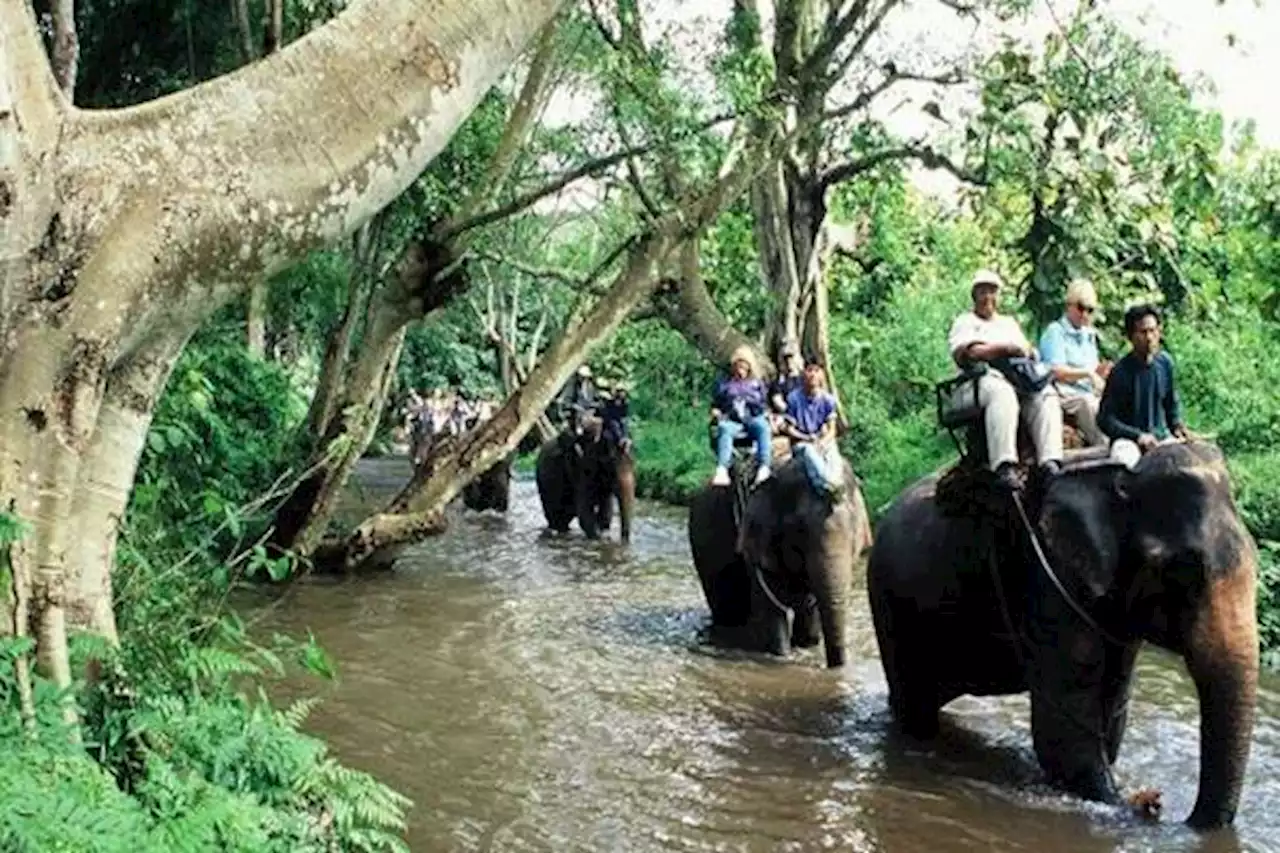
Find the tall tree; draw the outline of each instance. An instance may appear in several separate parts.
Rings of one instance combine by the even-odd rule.
[[[775,161],[761,165],[750,195],[761,285],[768,295],[769,314],[761,339],[761,362],[767,364],[781,342],[795,342],[832,372],[826,270],[832,253],[853,251],[859,242],[860,222],[833,222],[828,214],[834,189],[888,161],[912,160],[974,179],[924,141],[900,141],[869,131],[868,110],[886,93],[904,83],[944,85],[961,81],[961,68],[909,68],[890,61],[875,63],[867,48],[901,0],[826,2],[819,0],[780,0],[774,5],[773,27],[767,44],[759,4],[753,0],[733,0],[724,50],[716,68],[721,89],[739,112],[766,90],[776,95],[750,114],[752,133],[779,133],[792,141]],[[613,19],[594,6],[601,31],[618,53],[627,74],[617,83],[618,96],[635,104],[635,133],[651,132],[675,110],[663,101],[676,85],[662,75],[665,53],[647,44],[636,0],[619,0]],[[663,301],[669,321],[714,360],[723,364],[733,347],[748,341],[719,311],[695,265],[691,263],[676,292]],[[650,197],[678,198],[679,188],[659,163],[651,170]]]
[[[351,233],[398,194],[445,145],[458,125],[559,6],[558,0],[440,0],[428,16],[411,0],[365,0],[265,60],[165,99],[123,110],[87,111],[71,106],[57,84],[42,46],[31,1],[0,3],[0,503],[30,523],[30,533],[11,549],[12,572],[30,593],[29,622],[13,628],[37,636],[37,664],[63,686],[70,682],[65,633],[67,621],[114,637],[109,583],[114,542],[154,404],[178,350],[209,313],[310,249]]]
[[[554,25],[547,26],[540,37],[522,88],[510,111],[494,149],[480,175],[453,214],[422,229],[422,237],[410,244],[385,280],[376,281],[371,293],[361,343],[353,362],[333,361],[328,367],[343,374],[322,376],[319,391],[336,394],[331,417],[325,420],[308,473],[277,510],[272,541],[277,547],[290,549],[305,556],[315,550],[327,528],[338,497],[351,471],[370,443],[394,376],[408,325],[443,307],[467,286],[463,264],[470,222],[505,181],[549,91],[556,46]]]
[[[1222,141],[1220,122],[1193,105],[1194,88],[1178,74],[1169,59],[1126,32],[1092,3],[1083,2],[1036,46],[1008,39],[980,66],[981,106],[966,129],[970,162],[984,164],[989,184],[973,197],[983,222],[1008,251],[1008,273],[1019,287],[1027,310],[1040,322],[1047,322],[1060,312],[1064,282],[1075,276],[1095,277],[1108,302],[1139,295],[1179,302],[1193,289],[1184,267],[1189,256],[1175,235],[1188,232],[1185,222],[1204,219],[1217,202],[1214,190]]]

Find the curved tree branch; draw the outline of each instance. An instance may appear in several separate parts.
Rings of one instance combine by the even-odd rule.
[[[668,144],[670,140],[659,140],[646,143],[610,154],[588,162],[534,189],[518,196],[511,201],[487,212],[479,214],[464,222],[456,223],[441,235],[441,239],[454,237],[462,233],[498,222],[530,207],[539,201],[560,191],[571,184],[583,178],[596,176],[634,157],[649,153]],[[688,136],[737,118],[735,113],[717,115],[708,119],[689,131]]]
[[[888,162],[915,159],[928,169],[942,169],[949,172],[962,181],[973,184],[986,185],[985,175],[972,173],[927,146],[907,144],[897,147],[884,149],[831,166],[823,172],[819,179],[820,185],[824,190],[838,183],[852,179],[880,165]]]

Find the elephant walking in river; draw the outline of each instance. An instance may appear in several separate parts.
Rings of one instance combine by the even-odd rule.
[[[595,539],[611,527],[615,500],[617,500],[621,542],[630,542],[636,495],[634,463],[631,454],[603,435],[603,422],[597,417],[584,417],[582,433],[575,440],[566,432],[545,443],[540,450],[536,465],[536,482],[542,506],[549,528],[564,534],[575,517],[586,538]]]
[[[1199,829],[1231,824],[1238,805],[1254,722],[1259,660],[1255,602],[1257,551],[1237,512],[1221,452],[1207,443],[1159,446],[1130,470],[1107,462],[1069,463],[1066,470],[1047,484],[1037,506],[1029,509],[1043,560],[1020,521],[1001,522],[989,514],[943,512],[935,478],[926,478],[901,494],[879,523],[868,567],[868,592],[894,719],[909,735],[933,737],[942,705],[961,695],[998,695],[1030,691],[1034,752],[1050,779],[1083,798],[1115,803],[1120,797],[1111,769],[1123,738],[1134,659],[1144,640],[1182,655],[1199,694],[1201,719],[1200,791],[1187,823]]]
[[[836,503],[814,491],[799,460],[792,459],[776,469],[774,475],[753,489],[742,512],[741,530],[736,520],[732,487],[706,486],[693,496],[687,528],[694,561],[711,614],[713,635],[725,643],[785,656],[792,647],[814,647],[822,638],[828,667],[843,666],[848,636],[855,564],[870,544],[870,528],[865,503],[850,466],[843,458],[845,495]]]
[[[510,485],[512,477],[512,457],[508,456],[464,487],[462,494],[463,503],[469,509],[476,511],[494,510],[505,513],[509,507]]]

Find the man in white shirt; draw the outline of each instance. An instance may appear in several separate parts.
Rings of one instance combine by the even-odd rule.
[[[1049,384],[1032,394],[1019,394],[1011,383],[997,370],[989,369],[977,379],[977,399],[984,412],[984,423],[990,467],[1007,487],[1016,488],[1017,433],[1020,414],[1025,417],[1040,466],[1050,475],[1058,471],[1063,457],[1062,417],[1059,399]],[[1034,350],[1014,318],[997,313],[998,295],[1003,280],[992,270],[979,270],[972,279],[971,293],[973,309],[958,316],[953,323],[948,336],[949,351],[956,364],[962,368],[977,362],[990,362],[1005,358],[1034,357]]]

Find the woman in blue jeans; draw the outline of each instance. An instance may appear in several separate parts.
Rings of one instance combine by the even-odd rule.
[[[771,454],[771,429],[765,415],[768,401],[768,390],[764,382],[754,374],[754,356],[749,347],[741,346],[734,351],[731,361],[731,375],[717,382],[714,394],[711,414],[716,426],[716,446],[717,466],[711,482],[713,486],[728,486],[730,482],[728,470],[732,460],[734,440],[745,434],[753,439],[759,467],[755,482],[762,482],[770,476]]]

